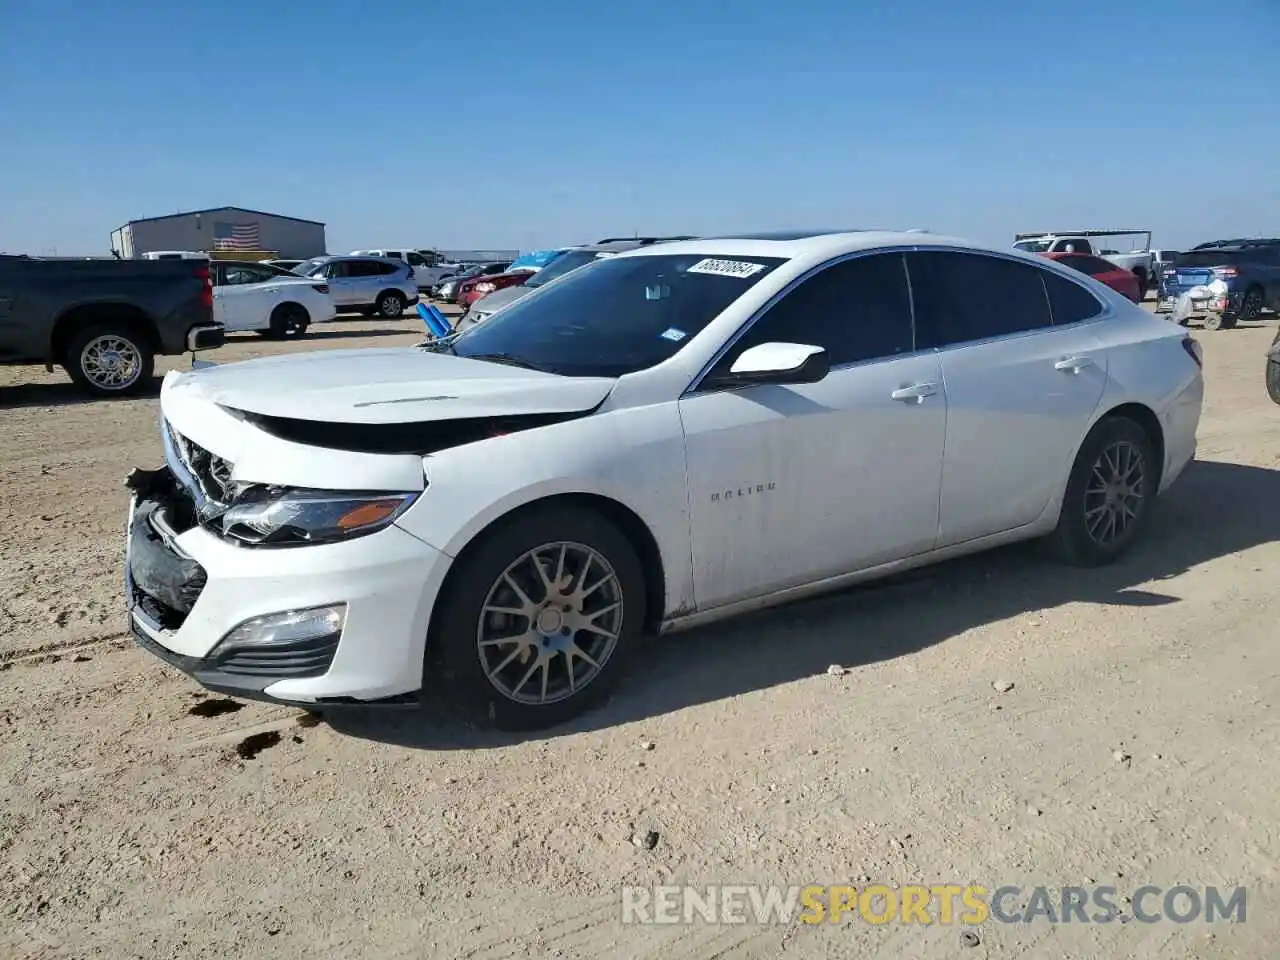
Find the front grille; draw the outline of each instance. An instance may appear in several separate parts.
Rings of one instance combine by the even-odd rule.
[[[301,679],[321,676],[327,672],[336,653],[340,634],[331,634],[292,643],[259,647],[234,648],[221,655],[216,654],[207,661],[203,668],[234,675]]]
[[[179,433],[171,426],[167,426],[179,456],[188,471],[199,485],[204,496],[216,502],[226,504],[232,499],[233,487],[232,475],[234,466],[232,462],[220,457]]]

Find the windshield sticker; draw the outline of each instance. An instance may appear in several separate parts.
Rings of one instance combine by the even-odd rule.
[[[686,338],[687,334],[686,332],[676,328],[669,328],[661,334],[661,338],[674,342],[678,342]]]
[[[763,265],[748,262],[709,258],[702,260],[687,269],[687,273],[705,274],[743,278],[749,277],[764,269]]]

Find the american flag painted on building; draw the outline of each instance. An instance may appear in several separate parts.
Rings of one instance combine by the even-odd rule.
[[[214,249],[221,250],[261,250],[259,226],[257,223],[244,224],[214,223]]]

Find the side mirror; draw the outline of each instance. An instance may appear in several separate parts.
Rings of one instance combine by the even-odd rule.
[[[771,342],[757,345],[743,352],[735,361],[730,369],[730,380],[743,384],[792,384],[815,383],[825,378],[830,371],[830,361],[824,348],[813,345]]]

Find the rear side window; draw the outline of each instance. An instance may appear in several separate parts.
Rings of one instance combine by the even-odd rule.
[[[871,360],[914,351],[910,295],[902,254],[878,254],[839,262],[808,278],[777,302],[750,328],[727,357],[725,371],[744,350],[769,341],[811,344],[825,348],[832,365]]]
[[[374,275],[391,275],[399,272],[401,268],[398,264],[383,261],[374,263]]]
[[[949,252],[915,252],[907,255],[916,319],[917,348],[922,349],[980,340],[1049,327],[1053,322],[1041,269],[1029,264],[984,253]]]
[[[377,261],[363,260],[353,260],[344,262],[344,275],[351,277],[364,277],[375,276],[379,273]]]
[[[1115,264],[1097,257],[1084,256],[1066,258],[1061,262],[1090,276],[1113,272],[1119,269]]]
[[[1080,322],[1097,317],[1103,311],[1103,304],[1094,295],[1079,284],[1046,270],[1040,271],[1048,296],[1052,314],[1053,323],[1057,326]]]

